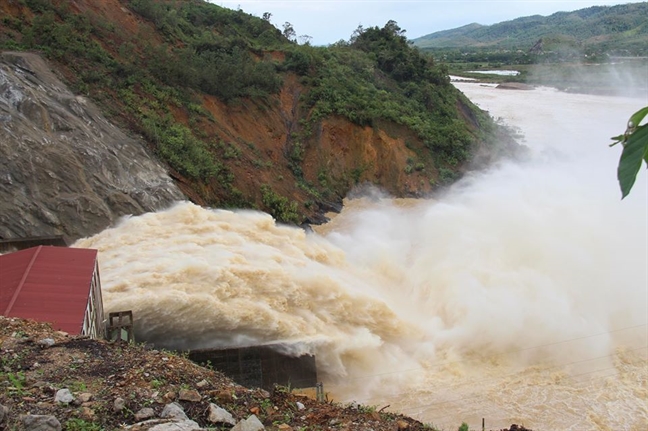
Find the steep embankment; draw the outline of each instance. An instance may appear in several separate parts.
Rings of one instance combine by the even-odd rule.
[[[259,388],[245,388],[235,383],[218,371],[199,366],[176,353],[148,349],[143,345],[93,340],[56,331],[47,324],[0,316],[0,429],[33,431],[52,430],[84,430],[93,431],[123,429],[134,431],[193,430],[276,431],[311,430],[334,431],[436,431],[435,427],[402,415],[377,409],[356,403],[345,405],[332,402],[319,402],[302,395],[291,393],[289,388],[279,387],[270,392]],[[513,424],[508,431],[531,431]]]
[[[307,397],[292,394],[285,388],[279,388],[270,393],[259,388],[248,389],[236,384],[217,371],[201,367],[184,358],[166,351],[148,350],[143,346],[92,340],[55,331],[47,324],[0,316],[0,429],[45,430],[112,430],[116,429],[143,430],[172,430],[232,429],[232,425],[238,424],[234,429],[286,431],[306,429],[362,431],[370,428],[377,431],[434,431],[432,427],[402,415],[377,411],[372,407],[317,402]]]
[[[126,214],[137,214],[162,208],[184,197],[162,166],[146,150],[145,143],[140,139],[128,136],[104,117],[96,106],[85,97],[74,95],[50,70],[46,63],[35,54],[4,52],[0,57],[0,238],[62,234],[72,238],[89,235],[105,228],[119,217]]]
[[[392,20],[383,28],[369,28],[355,35],[352,41],[327,48],[299,45],[265,20],[198,0],[182,2],[155,0],[60,1],[28,0],[0,4],[4,18],[0,22],[0,49],[39,51],[75,93],[95,102],[110,120],[145,139],[147,148],[164,164],[180,190],[193,201],[205,206],[257,208],[271,213],[277,220],[290,223],[323,221],[322,214],[341,205],[342,198],[358,184],[374,183],[396,196],[422,196],[457,179],[472,163],[483,163],[498,153],[514,153],[516,145],[500,134],[497,127],[450,84],[445,68],[412,48],[398,26]],[[7,231],[4,236],[47,233],[35,228]],[[65,226],[73,221],[66,221],[61,229],[74,237],[88,232]],[[5,193],[16,194],[23,182],[5,184]],[[26,177],[36,175],[30,164],[20,166]],[[109,165],[101,164],[110,175],[121,175]],[[8,143],[13,152],[20,146],[15,140]],[[106,212],[98,204],[93,212]]]

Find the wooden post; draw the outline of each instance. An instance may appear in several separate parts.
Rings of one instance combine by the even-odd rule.
[[[131,343],[134,342],[134,335],[132,311],[124,311],[120,312],[109,313],[108,340],[111,341],[123,340]]]
[[[485,431],[485,418],[482,418],[482,431]]]

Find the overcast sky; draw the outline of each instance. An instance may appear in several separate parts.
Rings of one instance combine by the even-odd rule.
[[[628,3],[635,3],[635,1],[577,0],[556,1],[550,0],[400,0],[289,0],[277,1],[271,0],[209,0],[210,2],[233,9],[239,8],[248,13],[261,17],[265,11],[273,14],[270,21],[281,30],[285,22],[290,22],[298,35],[311,35],[313,45],[327,45],[342,39],[346,41],[358,26],[370,27],[374,26],[383,27],[390,19],[396,21],[400,27],[406,31],[406,36],[411,39],[435,32],[454,28],[475,22],[488,25],[525,16],[538,15],[547,16],[560,11],[571,11],[597,5],[612,5]]]

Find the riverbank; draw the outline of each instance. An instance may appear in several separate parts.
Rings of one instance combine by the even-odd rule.
[[[98,341],[54,331],[48,324],[0,316],[0,430],[22,429],[92,431],[121,429],[138,430],[171,430],[226,429],[253,431],[267,430],[286,431],[298,430],[383,431],[432,431],[434,427],[408,417],[357,404],[342,405],[330,402],[318,402],[305,396],[291,393],[287,388],[277,388],[271,392],[256,388],[246,388],[235,383],[217,371],[198,366],[181,355],[166,351],[148,349],[143,345]]]
[[[551,87],[569,93],[599,95],[603,96],[644,97],[648,94],[648,58],[619,59],[606,63],[553,63],[509,65],[481,70],[464,65],[459,68],[450,68],[452,82],[479,82],[495,84],[526,84],[532,86],[538,86]]]

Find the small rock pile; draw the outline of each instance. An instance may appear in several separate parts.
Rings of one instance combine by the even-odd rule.
[[[198,365],[176,353],[148,349],[142,345],[92,340],[55,331],[47,324],[0,316],[0,430],[57,431],[62,429],[76,431],[131,430],[175,431],[213,429],[224,431],[434,431],[433,427],[406,416],[356,404],[344,405],[331,402],[321,402],[280,387],[267,391],[260,388],[246,388],[235,383],[219,372]],[[530,431],[514,424],[509,431]]]
[[[157,419],[154,409],[146,407],[139,410],[134,416],[137,422],[131,425],[124,426],[123,429],[134,431],[196,431],[204,429],[196,421],[189,419],[181,405],[175,402],[166,405]],[[237,422],[230,412],[214,404],[210,403],[208,419],[210,423],[222,426],[226,424],[233,425],[230,431],[260,431],[265,430],[265,426],[254,414],[243,420]],[[24,431],[62,431],[61,422],[53,415],[37,415],[28,413],[20,416],[20,422]],[[56,392],[55,401],[67,404],[76,401],[68,389],[62,389]],[[4,428],[4,423],[9,414],[9,408],[0,404],[0,429]],[[123,399],[117,399],[115,403],[115,409],[122,410],[125,405]]]
[[[290,431],[308,428],[324,431],[421,431],[430,429],[414,419],[388,412],[378,412],[369,407],[320,402],[279,387],[270,392],[259,388],[246,388],[235,383],[217,371],[199,366],[177,353],[149,349],[143,345],[134,345],[121,342],[112,343],[71,336],[42,323],[0,316],[0,403],[2,410],[0,430],[26,429],[47,431],[61,429],[92,431],[120,429],[136,430],[195,429],[216,428],[235,431]]]

